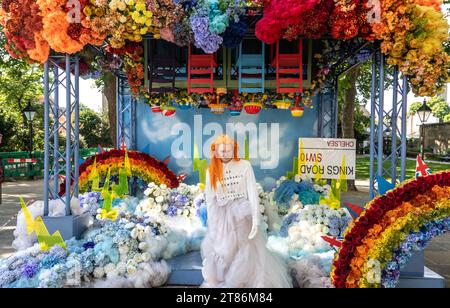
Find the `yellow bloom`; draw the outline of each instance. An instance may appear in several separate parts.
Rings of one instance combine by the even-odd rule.
[[[84,15],[88,16],[88,17],[92,15],[92,10],[90,6],[86,6],[83,10]]]

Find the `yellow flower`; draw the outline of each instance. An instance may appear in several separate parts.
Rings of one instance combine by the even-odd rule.
[[[88,17],[92,15],[92,10],[90,6],[86,6],[83,10],[84,15],[88,16]]]

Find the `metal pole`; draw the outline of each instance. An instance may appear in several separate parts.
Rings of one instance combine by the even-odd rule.
[[[80,161],[79,154],[79,57],[75,55],[75,84],[74,89],[75,93],[74,112],[74,152],[74,196],[78,199],[79,191],[78,181],[79,173],[79,159]]]
[[[378,166],[377,170],[377,174],[383,178],[383,158],[384,150],[383,144],[384,122],[384,82],[385,78],[384,65],[384,56],[379,50],[380,58],[380,71],[379,90],[378,88],[379,94],[379,98],[378,121],[378,132],[377,130],[378,135],[377,154],[378,154],[377,161]]]
[[[49,210],[49,153],[49,118],[50,120],[49,113],[49,59],[44,65],[44,216],[48,216]]]
[[[401,182],[405,181],[406,177],[406,168],[407,134],[407,118],[408,98],[407,100],[408,92],[408,81],[406,76],[403,76],[402,95],[402,122],[401,127],[402,125],[401,134],[401,161],[400,180]]]
[[[66,177],[66,192],[65,199],[66,215],[70,215],[71,188],[71,182],[72,178],[71,173],[71,156],[72,158],[71,151],[71,91],[71,67],[70,56],[66,54],[65,58],[66,64],[65,70],[66,78],[66,147],[65,151],[66,159],[66,171],[65,169]]]
[[[425,136],[424,123],[422,123],[421,128],[421,157],[423,161],[425,158]]]
[[[32,159],[33,145],[33,128],[31,119],[30,118],[29,125],[29,147],[30,151],[29,154],[29,158]],[[33,164],[31,161],[29,164],[30,179],[32,179],[34,178],[33,173]]]
[[[398,107],[398,96],[399,76],[398,67],[394,67],[393,80],[393,102],[391,122],[391,131],[392,129],[391,138],[391,168],[392,184],[396,185],[397,175],[397,129]]]
[[[54,198],[57,198],[59,194],[59,161],[60,157],[59,146],[59,121],[60,117],[59,110],[59,87],[60,83],[59,78],[59,70],[57,65],[54,65],[53,69],[54,75],[54,104],[53,109],[54,123],[53,127],[54,129],[53,136],[54,140],[53,141],[54,145],[53,152],[54,157],[53,168],[53,176],[54,174],[53,183],[54,187],[53,188],[53,192]]]
[[[370,131],[370,189],[370,195],[372,200],[375,196],[375,189],[374,185],[375,181],[375,172],[374,168],[376,151],[375,153],[375,122],[376,104],[377,70],[377,55],[378,51],[374,51],[372,58],[372,69],[371,92],[371,108]]]
[[[121,126],[120,128],[121,122],[120,120],[121,112],[122,96],[123,94],[121,90],[122,81],[122,77],[117,77],[117,97],[116,116],[116,148],[118,149],[120,148],[121,130]]]

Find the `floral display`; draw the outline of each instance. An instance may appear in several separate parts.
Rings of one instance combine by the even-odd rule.
[[[356,0],[310,0],[306,1],[290,0],[251,1],[237,0],[83,0],[79,2],[80,9],[69,0],[52,0],[17,0],[3,2],[0,12],[0,24],[7,39],[6,48],[13,57],[44,63],[52,51],[71,54],[81,51],[88,45],[106,46],[106,54],[93,61],[92,66],[98,68],[98,63],[104,69],[111,65],[113,70],[122,69],[126,74],[134,96],[148,96],[144,84],[143,50],[141,43],[146,36],[165,40],[185,47],[193,44],[207,53],[214,53],[223,45],[229,48],[237,48],[249,28],[247,19],[262,11],[264,16],[257,22],[255,32],[258,38],[270,45],[284,38],[291,41],[303,38],[316,38],[332,37],[339,45],[353,39],[376,40],[381,42],[381,51],[386,55],[388,64],[397,66],[410,80],[414,93],[421,96],[431,96],[439,92],[448,79],[448,68],[449,57],[444,50],[444,43],[448,41],[448,24],[441,10],[442,0],[421,0],[381,1],[379,10],[366,1]],[[317,76],[312,79],[312,89],[304,93],[304,100],[308,105],[312,95],[332,76],[320,67]],[[328,58],[324,49],[322,60]],[[324,62],[332,66],[334,62]],[[236,115],[240,111],[232,110]]]
[[[180,184],[177,177],[167,166],[167,165],[146,154],[133,151],[128,151],[129,160],[130,160],[132,176],[135,177],[140,178],[148,183],[153,182],[160,184],[164,184],[169,187],[176,187]],[[101,177],[105,178],[109,170],[111,170],[111,175],[118,175],[119,169],[124,168],[124,163],[125,151],[121,150],[112,150],[107,152],[91,157],[84,162],[80,167],[79,180],[79,188],[81,192],[88,191],[92,182],[91,173],[95,160],[96,162],[97,169]]]
[[[206,231],[207,221],[206,205],[202,185],[191,186],[181,183],[178,187],[171,188],[164,183],[159,184],[151,182],[146,185],[142,199],[127,196],[122,199],[114,199],[111,206],[118,210],[118,219],[114,221],[103,219],[100,214],[104,201],[100,200],[100,192],[88,192],[79,196],[79,208],[92,216],[93,224],[82,236],[80,240],[73,239],[66,241],[67,251],[57,246],[46,252],[40,251],[35,238],[27,233],[25,225],[19,220],[24,218],[18,215],[18,231],[14,234],[25,244],[20,246],[19,251],[8,258],[0,260],[0,287],[22,288],[27,287],[55,288],[68,287],[155,287],[163,285],[167,280],[171,272],[165,260],[193,251],[198,251]],[[296,198],[292,196],[294,206],[282,218],[278,213],[279,209],[287,207],[278,204],[273,198],[276,189],[267,193],[258,185],[261,214],[270,234],[268,246],[289,260],[289,267],[297,284],[303,287],[330,287],[329,274],[334,251],[320,236],[339,232],[348,221],[348,217],[344,210],[337,211],[318,204],[302,206]],[[34,218],[42,214],[42,205],[28,207]],[[313,184],[313,189],[319,194],[324,194],[330,187]],[[313,183],[310,179],[298,176],[294,179],[299,183]],[[287,179],[282,177],[277,184],[278,189]],[[49,210],[55,215],[53,204]],[[97,163],[102,161],[97,154]],[[287,227],[288,234],[282,234]]]
[[[424,1],[420,0],[396,1],[381,1],[383,14],[380,22],[373,25],[373,30],[377,38],[382,40],[382,52],[388,56],[388,64],[399,66],[400,71],[409,77],[414,93],[421,96],[432,95],[440,90],[448,81],[448,69],[449,55],[444,51],[443,42],[448,41],[448,24],[439,8],[441,1]]]
[[[446,218],[441,220],[431,222],[426,224],[417,232],[410,233],[394,252],[391,260],[387,264],[381,275],[381,286],[385,288],[392,288],[396,286],[400,277],[400,270],[405,267],[415,252],[423,251],[430,240],[445,233],[450,231],[450,218]]]
[[[0,10],[0,24],[3,28],[3,31],[8,41],[4,48],[15,58],[27,58],[44,63],[48,57],[50,52],[50,48],[48,44],[42,37],[43,23],[43,18],[39,14],[39,7],[36,1],[28,0],[20,1],[3,1]]]
[[[441,227],[442,233],[446,225],[438,222],[450,217],[450,203],[448,199],[450,188],[450,172],[444,172],[419,178],[404,184],[382,196],[375,199],[367,206],[365,211],[350,227],[346,233],[340,250],[333,264],[332,279],[335,286],[340,288],[393,286],[398,278],[397,270],[406,264],[405,260],[413,250],[411,242],[417,240],[418,232],[426,238],[432,234],[426,230],[437,230],[431,225],[436,224]]]

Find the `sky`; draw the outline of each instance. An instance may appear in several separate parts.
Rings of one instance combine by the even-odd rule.
[[[80,102],[84,104],[91,109],[100,112],[102,108],[102,93],[95,86],[94,80],[90,79],[88,80],[80,79]]]

